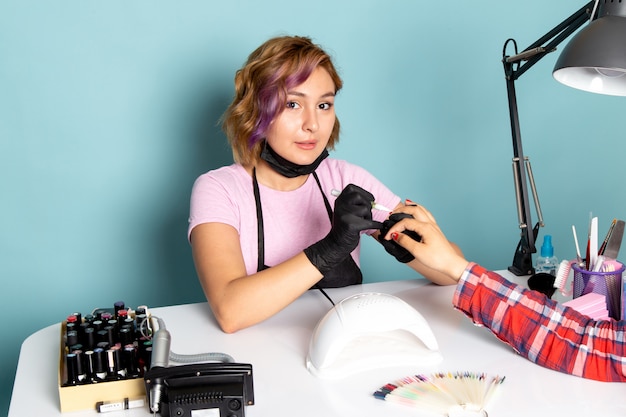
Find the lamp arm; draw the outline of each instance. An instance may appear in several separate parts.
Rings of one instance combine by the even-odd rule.
[[[534,179],[534,177],[529,159],[527,157],[525,161],[526,168],[528,175],[532,193],[534,198],[534,202],[538,217],[538,223],[542,228],[544,225],[543,216]],[[536,232],[535,234],[535,240],[536,238]]]
[[[506,83],[514,154],[513,163],[516,195],[520,232],[521,236],[514,255],[513,263],[508,269],[516,275],[529,275],[534,273],[532,254],[537,252],[535,244],[538,233],[538,229],[543,226],[543,220],[532,173],[523,152],[515,87],[515,81],[523,74],[546,55],[555,50],[557,46],[585,23],[593,13],[595,0],[592,0],[524,50],[519,54],[515,42],[512,38],[506,41],[503,50],[503,61]],[[527,180],[528,175],[530,178],[535,204],[540,221],[533,227],[531,225],[531,221]],[[506,56],[506,48],[510,40],[514,42],[515,48],[515,56]]]
[[[589,20],[594,9],[595,0],[589,2],[532,44],[520,53],[512,56],[504,56],[503,50],[503,58],[512,64],[519,63],[518,67],[511,71],[511,76],[516,80],[546,55],[556,50],[556,47]],[[522,60],[525,63],[519,64]]]

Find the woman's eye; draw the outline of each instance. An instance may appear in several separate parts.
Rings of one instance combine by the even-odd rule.
[[[286,105],[286,107],[291,109],[295,109],[299,107],[298,103],[293,101],[288,101]]]
[[[323,103],[319,105],[319,108],[323,110],[328,110],[332,107],[332,103]]]

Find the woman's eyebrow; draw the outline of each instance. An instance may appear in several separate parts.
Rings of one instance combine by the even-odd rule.
[[[292,91],[287,91],[288,96],[289,95],[301,97],[305,97],[308,95],[302,92],[296,91],[290,90]],[[335,97],[336,95],[336,93],[331,91],[321,95],[320,98]]]

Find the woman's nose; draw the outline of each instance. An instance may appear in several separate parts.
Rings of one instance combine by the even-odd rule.
[[[304,113],[303,128],[304,130],[313,132],[317,130],[319,126],[318,125],[318,121],[317,116],[316,109],[313,109],[309,110]]]

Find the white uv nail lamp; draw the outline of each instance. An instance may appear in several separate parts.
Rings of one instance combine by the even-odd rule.
[[[326,379],[339,379],[356,373],[378,368],[396,366],[433,366],[439,364],[442,360],[435,337],[427,322],[419,312],[399,298],[392,295],[380,293],[362,293],[347,298],[335,305],[318,323],[311,337],[306,363],[307,369],[315,376]]]

